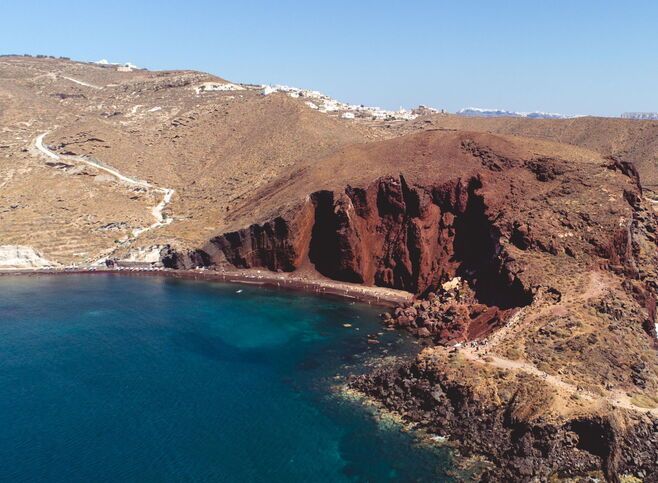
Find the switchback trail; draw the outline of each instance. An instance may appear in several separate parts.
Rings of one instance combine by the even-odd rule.
[[[515,337],[521,325],[526,326],[549,312],[564,306],[571,298],[567,298],[555,304],[548,304],[541,308],[533,315],[525,317],[523,309],[509,320],[508,324],[488,338],[483,346],[472,347],[467,346],[460,349],[459,354],[471,361],[507,370],[517,370],[534,375],[542,379],[547,383],[570,394],[577,394],[584,399],[591,401],[602,401],[624,409],[641,412],[649,412],[658,416],[658,408],[647,408],[638,406],[632,402],[630,397],[622,390],[611,391],[605,396],[598,395],[581,387],[565,381],[557,375],[553,375],[541,370],[530,362],[523,360],[512,360],[496,355],[491,352],[500,341],[507,337]],[[589,283],[584,291],[570,300],[588,300],[603,295],[609,283],[605,275],[598,271],[594,271],[589,274]]]
[[[175,189],[158,187],[153,185],[146,181],[124,175],[116,169],[102,164],[92,159],[81,156],[65,155],[59,154],[49,149],[43,142],[44,138],[49,133],[48,131],[39,135],[35,138],[34,145],[39,152],[49,158],[58,161],[62,161],[66,160],[77,163],[82,163],[107,173],[116,178],[120,181],[130,186],[141,188],[163,194],[162,200],[156,205],[151,208],[152,215],[155,219],[154,223],[148,226],[134,229],[131,236],[121,246],[125,246],[133,242],[145,232],[170,224],[174,219],[165,215],[164,210],[170,203],[175,193]],[[118,249],[117,246],[103,256],[101,260]]]

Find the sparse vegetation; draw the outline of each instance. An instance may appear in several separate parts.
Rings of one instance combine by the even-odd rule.
[[[658,407],[658,396],[652,396],[645,394],[636,394],[631,396],[631,402],[637,406],[649,409],[653,409]]]

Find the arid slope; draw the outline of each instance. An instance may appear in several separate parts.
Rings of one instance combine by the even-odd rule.
[[[542,139],[579,146],[596,151],[605,156],[615,156],[635,164],[641,176],[643,187],[652,192],[658,199],[658,121],[642,121],[614,118],[583,117],[571,119],[531,119],[507,117],[495,118],[483,118],[452,115],[435,115],[420,118],[403,126],[404,130],[434,128],[487,132],[508,135],[515,135]]]
[[[164,243],[188,247],[205,239],[207,234],[222,228],[226,216],[256,188],[287,174],[297,161],[314,159],[344,145],[381,136],[372,130],[310,109],[303,100],[276,93],[265,96],[258,86],[240,86],[206,74],[186,71],[154,72],[140,70],[120,71],[115,67],[46,58],[4,57],[0,59],[0,162],[2,209],[0,216],[1,245],[30,245],[47,259],[64,264],[86,264],[109,252],[114,256],[125,256],[128,252]],[[55,163],[34,148],[36,138],[45,132],[44,145],[59,154],[86,156],[129,177],[144,180],[159,188],[175,189],[175,194],[166,209],[173,221],[162,229],[149,231],[132,241],[131,232],[152,224],[151,207],[159,201],[151,190],[136,190],[99,171],[79,163]]]

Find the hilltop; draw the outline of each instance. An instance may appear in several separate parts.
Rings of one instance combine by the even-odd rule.
[[[433,129],[468,130],[543,139],[582,147],[596,151],[605,156],[611,156],[632,163],[637,167],[643,187],[653,199],[658,199],[658,121],[614,118],[580,117],[569,119],[532,119],[517,117],[504,117],[490,118],[449,115],[432,115],[419,118],[403,127],[403,132],[412,132],[419,129]]]

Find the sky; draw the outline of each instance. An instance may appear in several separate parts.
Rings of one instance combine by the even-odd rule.
[[[2,0],[0,7],[0,54],[46,54],[86,61],[130,62],[151,69],[191,69],[205,71],[236,82],[283,84],[318,90],[342,101],[394,109],[422,104],[453,111],[470,106],[513,110],[615,116],[627,111],[658,111],[658,2],[641,0],[621,2],[604,0],[444,1],[335,0],[320,2],[283,0],[275,2],[260,1],[160,0],[66,1]]]

